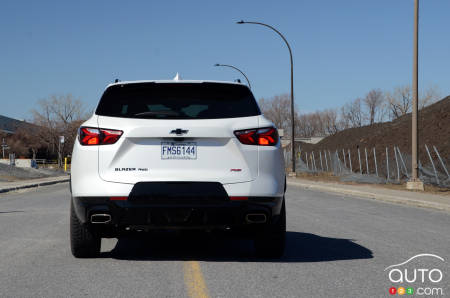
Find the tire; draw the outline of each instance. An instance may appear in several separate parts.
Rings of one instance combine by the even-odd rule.
[[[280,258],[283,256],[285,248],[286,228],[286,214],[285,201],[283,197],[282,207],[277,221],[272,224],[263,231],[257,235],[257,236],[254,240],[255,251],[257,256],[267,258]]]
[[[73,202],[71,202],[70,213],[70,233],[71,251],[74,257],[79,258],[86,258],[95,257],[100,254],[101,241],[100,237],[94,235],[87,227],[82,225],[74,211]]]

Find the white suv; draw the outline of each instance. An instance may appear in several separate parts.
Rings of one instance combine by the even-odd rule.
[[[99,254],[102,237],[120,237],[129,233],[144,233],[154,230],[169,229],[236,230],[244,233],[254,239],[256,252],[263,256],[275,257],[281,256],[284,250],[286,223],[284,196],[286,185],[284,161],[277,130],[272,123],[263,116],[249,88],[239,83],[208,81],[167,81],[146,81],[118,82],[107,86],[93,116],[81,125],[73,150],[71,174],[71,202],[70,233],[72,254],[76,257],[93,257]]]

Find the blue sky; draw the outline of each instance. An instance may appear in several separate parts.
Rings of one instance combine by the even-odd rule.
[[[363,96],[372,88],[388,89],[411,82],[412,54],[413,0],[374,0],[216,1],[41,1],[3,1],[0,13],[0,115],[29,119],[31,110],[39,99],[55,94],[71,94],[85,102],[90,109],[94,108],[105,86],[116,78],[123,80],[152,79],[171,79],[178,71],[184,79],[204,79],[233,80],[241,75],[232,69],[212,67],[215,63],[232,64],[243,70],[251,81],[255,97],[260,98],[289,92],[290,79],[288,50],[281,39],[272,31],[262,26],[234,24],[240,19],[269,23],[283,33],[291,44],[294,56],[294,80],[296,104],[301,112],[337,107],[354,98]],[[420,88],[437,85],[442,96],[450,95],[450,0],[421,0],[420,23]]]

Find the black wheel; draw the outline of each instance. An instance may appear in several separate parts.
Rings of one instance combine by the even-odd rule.
[[[258,234],[254,241],[255,250],[257,255],[261,257],[270,258],[280,258],[283,256],[285,248],[286,226],[286,215],[285,202],[284,197],[279,217],[275,222]]]
[[[99,255],[100,251],[101,242],[101,238],[93,234],[87,227],[83,226],[76,215],[74,209],[73,204],[71,201],[70,214],[70,234],[71,250],[73,255],[77,258],[84,258],[95,257]]]

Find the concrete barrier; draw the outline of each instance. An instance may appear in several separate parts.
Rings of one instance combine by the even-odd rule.
[[[31,159],[15,159],[15,166],[17,167],[30,168],[31,166]],[[8,159],[0,159],[0,163],[8,165],[10,164],[10,160]]]

